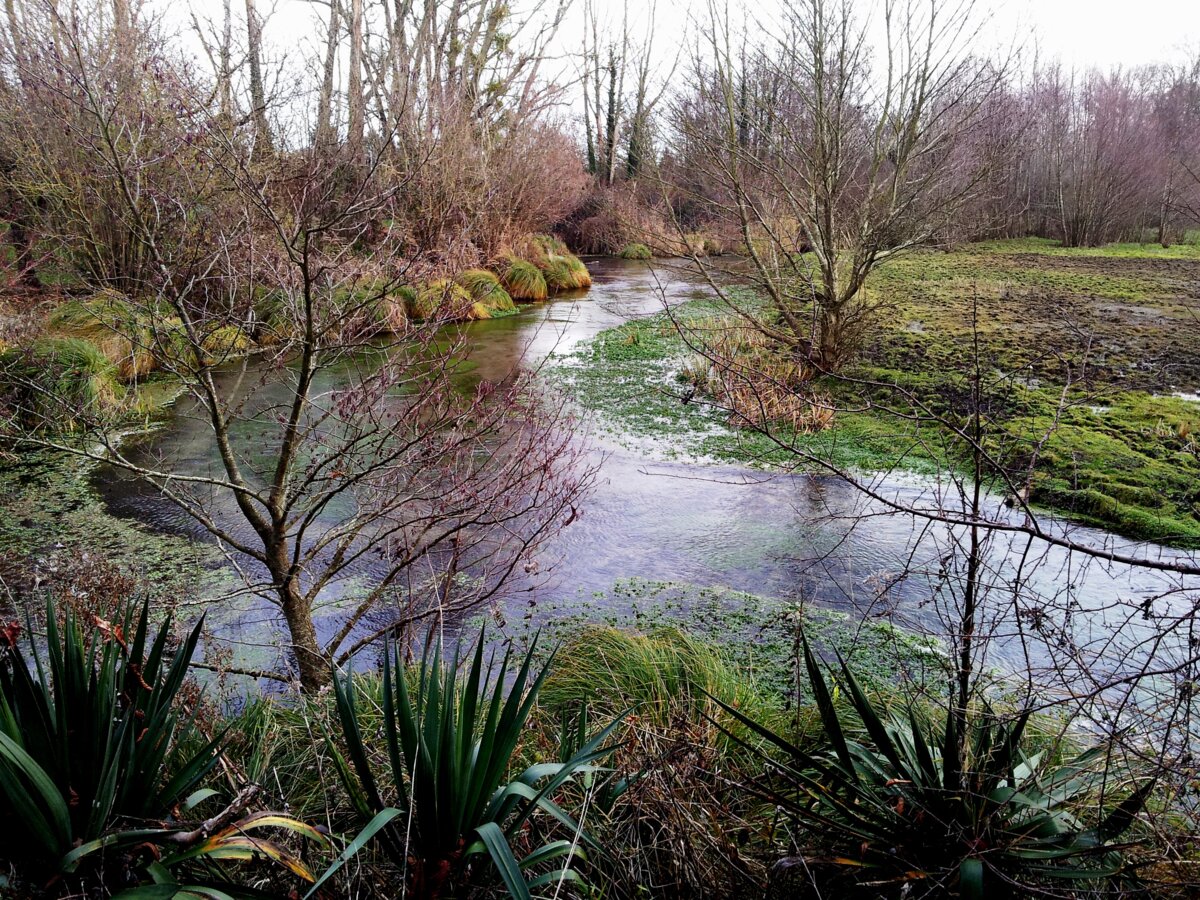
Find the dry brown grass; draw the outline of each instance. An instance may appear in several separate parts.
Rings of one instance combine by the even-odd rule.
[[[830,427],[834,421],[834,407],[829,396],[812,385],[813,372],[805,362],[790,355],[760,331],[726,317],[713,316],[688,324],[688,342],[697,350],[683,368],[683,377],[728,413],[730,423],[737,426],[762,427],[768,425],[789,428],[796,433],[813,433]]]

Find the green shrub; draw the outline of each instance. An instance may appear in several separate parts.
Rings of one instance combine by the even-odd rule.
[[[1090,828],[1080,818],[1085,807],[1112,793],[1117,773],[1104,770],[1105,747],[1096,747],[1060,765],[1046,752],[1027,753],[1029,712],[1006,719],[985,708],[968,715],[965,735],[958,732],[954,715],[937,726],[915,708],[883,712],[875,707],[843,661],[839,669],[853,709],[848,728],[812,651],[804,644],[806,667],[823,726],[823,743],[815,750],[805,750],[725,702],[724,709],[787,761],[773,764],[778,777],[750,788],[758,796],[796,821],[806,857],[828,860],[830,884],[817,885],[836,896],[899,897],[940,886],[937,896],[1033,895],[1053,886],[1066,890],[1126,876],[1116,841],[1141,811],[1153,782],[1149,782],[1106,810]]]
[[[83,418],[104,418],[118,409],[124,393],[118,381],[116,367],[100,349],[86,339],[72,338],[43,338],[26,347],[14,347],[0,354],[0,407],[24,428],[33,431],[67,432],[75,429]]]
[[[436,897],[461,885],[469,863],[489,859],[510,895],[529,898],[531,890],[564,878],[579,880],[569,869],[579,849],[571,838],[590,844],[587,834],[553,802],[556,791],[609,752],[603,745],[616,723],[585,742],[563,762],[534,764],[509,781],[509,771],[552,660],[538,671],[532,647],[517,664],[507,652],[498,666],[484,664],[486,637],[481,633],[466,667],[461,666],[458,647],[445,659],[440,640],[432,636],[409,686],[402,648],[384,651],[382,725],[385,754],[374,753],[367,745],[351,677],[334,676],[334,689],[345,742],[354,773],[344,761],[338,767],[370,837],[377,833],[386,852],[409,873],[410,897]],[[520,860],[514,855],[513,839],[525,836],[532,816],[539,811],[565,826],[567,838],[543,843]]]
[[[620,251],[619,256],[624,259],[631,260],[649,260],[653,258],[653,253],[647,245],[640,243],[629,243]]]
[[[499,276],[502,285],[514,300],[527,301],[542,301],[547,299],[549,291],[545,277],[536,265],[515,255],[510,254],[502,258]]]
[[[12,858],[42,870],[69,871],[81,855],[77,850],[103,837],[118,822],[162,819],[192,792],[217,762],[214,741],[187,744],[194,724],[180,709],[180,692],[202,628],[199,623],[172,652],[170,645],[170,619],[152,636],[148,600],[136,611],[127,604],[117,621],[86,625],[69,609],[60,628],[55,619],[57,611],[48,604],[46,642],[29,641],[32,667],[13,643],[0,661],[0,818],[23,823],[3,849]]]

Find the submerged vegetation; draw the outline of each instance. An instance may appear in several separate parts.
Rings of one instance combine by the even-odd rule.
[[[1173,247],[1169,273],[1143,266],[1165,254],[1159,247],[1064,252],[1040,241],[1007,241],[912,255],[879,271],[869,287],[891,311],[855,367],[836,377],[814,379],[801,390],[789,385],[787,362],[765,381],[799,408],[778,407],[763,430],[760,416],[771,412],[773,394],[759,385],[739,398],[737,373],[724,372],[728,384],[713,385],[713,360],[768,343],[753,329],[731,329],[725,305],[701,299],[603,333],[559,369],[585,407],[600,411],[618,430],[664,439],[664,452],[763,465],[793,463],[798,449],[816,472],[823,463],[858,471],[929,470],[960,465],[959,453],[927,411],[962,416],[969,373],[963,351],[975,341],[985,371],[991,447],[1000,466],[1034,465],[1029,497],[1035,504],[1128,536],[1186,548],[1200,547],[1200,404],[1187,396],[1200,388],[1200,371],[1187,347],[1192,310],[1177,299],[1200,282],[1200,247]],[[1139,325],[1130,328],[1125,306],[1137,311]],[[752,364],[758,374],[770,371],[762,361]]]

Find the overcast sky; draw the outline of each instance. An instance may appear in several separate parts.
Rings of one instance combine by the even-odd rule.
[[[1067,68],[1134,66],[1155,62],[1174,62],[1200,52],[1200,0],[979,0],[977,10],[990,18],[983,37],[996,48],[1020,45],[1026,60],[1032,59],[1034,50],[1040,61],[1060,60]],[[274,55],[286,55],[294,66],[302,55],[312,60],[321,31],[316,23],[328,7],[303,0],[275,0],[265,35]],[[706,0],[659,0],[654,42],[655,53],[668,67],[688,29],[690,19],[707,8]],[[220,18],[223,0],[152,0],[185,34],[189,26],[186,10],[191,8],[203,18]],[[634,19],[643,17],[649,0],[595,0],[604,14],[600,18],[617,26],[626,3]],[[570,36],[581,32],[583,0],[576,0],[559,44],[572,51],[579,43]],[[727,0],[734,7],[744,1],[753,10],[776,9],[788,0]],[[567,79],[575,69],[568,59],[546,66],[544,73]],[[872,9],[878,10],[881,0],[855,0],[867,16]],[[528,9],[535,0],[512,0],[514,10]],[[271,0],[257,0],[260,13],[272,8]],[[646,30],[635,26],[634,37],[640,40]],[[240,15],[244,3],[234,2],[233,7]],[[553,7],[558,0],[544,0],[546,7]]]

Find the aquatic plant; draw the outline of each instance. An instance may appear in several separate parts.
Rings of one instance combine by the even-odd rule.
[[[640,243],[629,243],[622,248],[619,254],[621,258],[629,260],[649,260],[653,258],[653,253],[647,245]]]
[[[542,301],[548,298],[549,291],[547,283],[540,269],[531,262],[509,253],[501,259],[499,277],[502,285],[514,300],[527,301]]]

